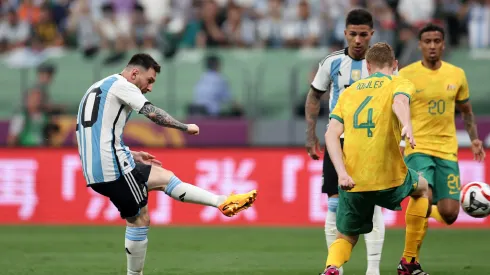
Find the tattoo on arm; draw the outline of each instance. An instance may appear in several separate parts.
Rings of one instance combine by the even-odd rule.
[[[151,104],[145,104],[140,111],[140,113],[144,115],[157,124],[166,127],[178,129],[183,131],[187,131],[187,125],[175,119],[165,111]]]
[[[315,132],[317,119],[319,114],[321,103],[320,98],[321,100],[322,93],[310,88],[307,97],[305,105],[305,116],[307,124],[307,142],[311,142],[316,136]]]
[[[463,118],[466,130],[469,135],[471,141],[472,141],[479,138],[478,137],[477,129],[473,112],[469,112],[465,113],[462,113]]]

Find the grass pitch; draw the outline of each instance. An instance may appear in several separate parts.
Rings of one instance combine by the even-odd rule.
[[[149,230],[149,245],[144,274],[177,274],[216,275],[220,274],[273,275],[285,274],[302,275],[317,275],[323,268],[327,253],[324,241],[323,228],[265,228],[243,227],[154,227]],[[61,274],[80,275],[93,274],[125,274],[126,261],[124,247],[125,227],[108,227],[0,226],[0,275]],[[422,262],[424,269],[431,274],[468,274],[477,275],[490,274],[490,230],[446,230],[429,230],[423,247]],[[396,274],[396,269],[404,244],[404,230],[387,230],[381,266],[381,274]],[[355,249],[350,262],[344,266],[345,275],[365,275],[366,257],[363,237]]]

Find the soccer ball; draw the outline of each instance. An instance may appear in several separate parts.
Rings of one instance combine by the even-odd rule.
[[[481,182],[470,182],[463,187],[461,191],[460,198],[461,205],[465,213],[473,217],[478,218],[484,218],[490,215],[490,187],[488,184]]]

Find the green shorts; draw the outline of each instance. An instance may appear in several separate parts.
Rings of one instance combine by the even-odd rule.
[[[348,192],[339,189],[339,203],[337,209],[337,213],[336,223],[338,231],[343,234],[349,236],[354,236],[371,232],[373,228],[373,218],[375,205],[392,210],[401,210],[401,202],[413,192],[417,189],[419,176],[414,170],[409,169],[407,175],[403,184],[397,187],[379,191],[359,192]]]
[[[439,200],[448,198],[450,199],[459,200],[461,187],[458,162],[446,160],[436,157],[420,153],[415,153],[406,157],[405,161],[408,167],[420,173],[427,180],[430,187],[432,188],[433,196],[432,203],[436,204]]]

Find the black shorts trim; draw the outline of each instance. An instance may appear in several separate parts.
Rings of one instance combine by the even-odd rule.
[[[322,186],[322,193],[326,193],[329,197],[333,195],[338,195],[338,176],[337,174],[334,166],[327,151],[327,150],[326,146],[324,152],[323,165],[323,170],[322,177],[323,181]],[[344,145],[344,139],[342,138],[340,139],[341,145],[342,149]]]
[[[148,202],[148,190],[147,183],[151,170],[151,165],[141,164],[143,163],[136,163],[136,167],[129,173],[121,175],[117,180],[110,182],[98,183],[89,185],[94,191],[104,196],[109,198],[116,207],[120,213],[121,218],[125,219],[126,218],[134,217],[139,215],[140,209],[146,206]]]

